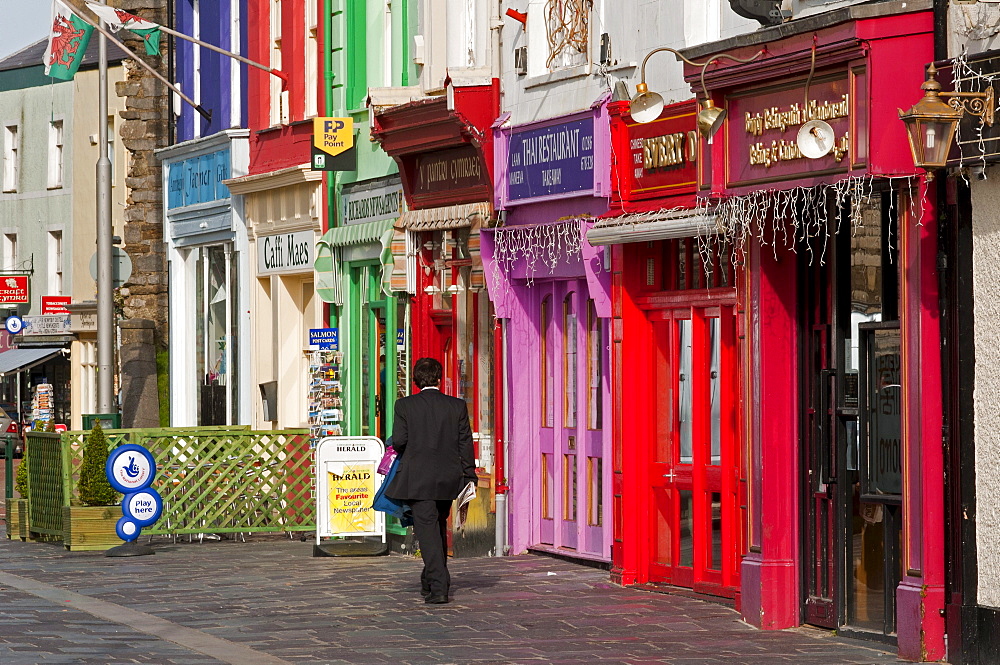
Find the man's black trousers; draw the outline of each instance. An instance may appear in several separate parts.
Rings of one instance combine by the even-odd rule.
[[[414,530],[424,564],[421,580],[422,591],[438,596],[447,596],[450,588],[450,575],[447,569],[447,522],[453,501],[431,500],[412,500],[406,502],[411,508],[414,525]]]

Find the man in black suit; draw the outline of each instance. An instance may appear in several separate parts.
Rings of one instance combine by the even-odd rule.
[[[420,392],[396,401],[391,443],[400,456],[399,468],[385,493],[390,498],[404,501],[412,511],[415,532],[424,564],[421,580],[422,594],[428,604],[448,603],[450,577],[447,567],[447,522],[453,501],[467,484],[477,480],[471,430],[465,401],[442,394],[439,389],[442,372],[442,363],[432,358],[421,358],[414,365],[413,380]]]

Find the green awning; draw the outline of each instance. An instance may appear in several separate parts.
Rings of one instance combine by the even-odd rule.
[[[392,229],[396,219],[391,218],[385,220],[345,226],[330,229],[320,238],[319,242],[324,243],[331,247],[340,247],[368,243],[378,243],[385,232]]]
[[[381,244],[384,253],[387,242],[384,238],[391,238],[396,218],[384,220],[334,228],[323,234],[317,242],[314,270],[316,274],[316,292],[323,302],[339,305],[343,304],[340,276],[341,248],[348,246],[372,243]]]

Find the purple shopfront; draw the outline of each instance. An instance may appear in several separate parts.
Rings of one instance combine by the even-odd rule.
[[[503,322],[508,419],[508,461],[507,470],[510,553],[515,554],[531,549],[591,560],[610,561],[611,534],[611,417],[608,340],[610,309],[610,272],[603,249],[590,246],[584,236],[596,217],[608,210],[610,146],[607,106],[602,103],[589,112],[496,131],[496,208],[502,211],[503,226],[482,233],[482,254],[490,295]]]

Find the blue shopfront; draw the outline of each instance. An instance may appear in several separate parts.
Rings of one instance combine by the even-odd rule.
[[[246,174],[249,159],[248,130],[237,128],[156,151],[163,164],[166,227],[165,235],[169,277],[170,423],[174,426],[249,424],[251,403],[248,335],[249,327],[248,303],[241,301],[249,291],[248,240],[241,196],[232,196],[224,180]]]

